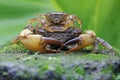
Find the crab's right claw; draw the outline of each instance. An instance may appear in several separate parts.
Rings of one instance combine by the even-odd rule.
[[[40,43],[40,45],[43,44],[45,44],[44,49],[45,52],[50,53],[54,53],[59,52],[59,50],[51,49],[46,46],[49,45],[54,45],[63,46],[63,42],[61,42],[53,38],[51,38],[43,37],[44,41],[45,42]]]
[[[47,48],[47,45],[52,44],[59,45],[63,45],[63,43],[53,38],[47,38],[40,35],[38,35],[34,34],[36,35],[32,35],[26,36],[28,37],[20,40],[25,47],[30,50],[42,52],[49,53],[54,53],[58,52],[58,50],[54,50],[50,49]]]

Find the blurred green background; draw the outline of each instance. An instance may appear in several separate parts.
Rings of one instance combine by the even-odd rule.
[[[83,23],[83,27],[82,25],[83,30],[90,29],[94,30],[97,34],[98,36],[102,38],[108,42],[113,46],[117,48],[120,48],[120,9],[120,0],[0,0],[0,45],[4,45],[7,42],[11,40],[25,27],[27,20],[37,17],[34,15],[42,13],[54,12],[58,11],[60,12],[64,12],[72,14],[76,14],[82,21]]]

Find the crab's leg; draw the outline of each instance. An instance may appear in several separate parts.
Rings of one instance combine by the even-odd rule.
[[[96,39],[93,45],[92,44],[93,49],[93,53],[97,53],[98,51],[98,46],[99,44],[97,40]]]
[[[40,15],[36,15],[40,17],[28,20],[28,24],[31,24],[37,21],[42,27],[43,28],[44,28],[49,31],[52,32],[53,32],[49,27],[50,24],[49,23],[45,18],[45,15],[39,14]]]
[[[29,20],[28,19],[28,24],[31,24],[37,21],[38,21],[39,18],[34,18]]]
[[[98,37],[97,38],[96,40],[102,45],[107,48],[111,51],[113,51],[113,48],[109,43],[102,39]]]
[[[35,18],[28,20],[28,24],[31,24],[37,21],[42,21],[40,20],[44,19],[44,15],[40,14],[37,14],[38,18]]]
[[[75,26],[76,26],[75,24],[76,20],[80,26],[81,29],[82,23],[81,21],[77,16],[73,15],[68,15],[68,18],[65,24],[64,29],[65,30],[72,25]]]

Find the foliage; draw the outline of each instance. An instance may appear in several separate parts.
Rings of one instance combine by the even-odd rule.
[[[92,29],[96,32],[98,36],[104,39],[114,46],[115,47],[120,48],[120,40],[119,33],[120,35],[119,27],[120,15],[119,17],[120,12],[119,7],[120,9],[120,4],[119,6],[120,1],[118,0],[75,0],[71,1],[67,0],[63,1],[63,0],[26,0],[10,0],[12,1],[6,0],[0,0],[0,45],[2,45],[11,40],[23,29],[29,19],[36,17],[35,15],[40,13],[44,13],[58,11],[66,12],[71,14],[75,14],[82,20],[83,24],[83,30],[88,29]],[[20,4],[17,4],[18,3]]]

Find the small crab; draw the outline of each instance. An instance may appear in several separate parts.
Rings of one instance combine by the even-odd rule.
[[[30,50],[35,51],[37,51],[45,53],[56,53],[62,51],[66,51],[66,53],[69,53],[86,47],[92,45],[94,48],[94,52],[97,52],[98,50],[98,43],[101,43],[102,45],[110,50],[112,50],[112,46],[108,43],[106,42],[102,39],[96,36],[95,32],[91,30],[88,30],[83,33],[81,28],[82,24],[81,20],[75,15],[71,15],[66,13],[58,12],[54,12],[50,13],[44,14],[39,14],[37,18],[32,19],[28,21],[28,24],[21,32],[12,42],[13,43],[17,43],[19,40],[23,45],[23,46]],[[35,25],[32,24],[36,23],[35,24]]]

